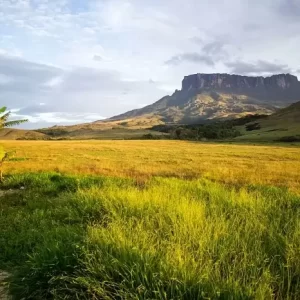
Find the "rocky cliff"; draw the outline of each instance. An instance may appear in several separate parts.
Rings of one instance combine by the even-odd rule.
[[[237,75],[223,74],[195,74],[184,77],[182,84],[182,91],[197,90],[197,91],[212,90],[234,94],[241,94],[256,98],[262,101],[267,101],[274,104],[276,106],[286,106],[294,102],[299,101],[300,89],[300,83],[297,78],[297,77],[290,74],[280,74],[267,77],[254,77]]]
[[[185,76],[182,82],[182,90],[197,89],[209,88],[212,89],[260,89],[277,89],[284,90],[289,89],[295,87],[300,88],[300,83],[297,78],[298,77],[288,74],[284,74],[274,75],[270,77],[253,77],[237,75],[223,74],[203,74],[199,73],[193,75]]]

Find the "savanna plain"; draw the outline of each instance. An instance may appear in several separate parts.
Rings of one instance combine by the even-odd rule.
[[[296,146],[219,144],[179,141],[125,141],[1,141],[5,150],[14,153],[3,165],[5,179],[0,187],[0,270],[11,275],[6,284],[13,299],[300,299],[300,148]]]

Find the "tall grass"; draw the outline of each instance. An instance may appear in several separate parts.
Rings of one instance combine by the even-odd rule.
[[[187,179],[204,178],[232,185],[256,184],[282,186],[286,186],[296,192],[300,193],[300,147],[292,147],[216,144],[179,141],[64,141],[56,142],[42,141],[3,141],[6,151],[16,151],[15,157],[4,164],[4,173],[45,172],[58,172],[67,174],[94,175],[133,178],[137,178],[140,182],[147,181],[151,176],[174,177]]]
[[[154,177],[142,184],[132,179],[64,176],[53,173],[13,175],[5,183],[5,188],[27,187],[25,192],[0,198],[0,263],[2,269],[13,270],[10,289],[17,299],[209,299],[300,299],[300,197],[283,188],[258,185],[230,186],[204,179],[184,180],[173,178]]]

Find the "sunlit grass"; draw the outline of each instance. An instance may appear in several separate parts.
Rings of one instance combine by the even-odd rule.
[[[87,142],[4,142],[4,146],[8,151],[15,150],[16,154],[5,166],[5,180],[1,187],[2,191],[12,190],[4,196],[0,194],[0,269],[11,273],[10,292],[18,299],[300,299],[300,149],[294,147],[228,145],[164,141],[91,141]]]
[[[42,142],[6,141],[2,143],[7,150],[16,150],[16,156],[20,161],[11,161],[6,164],[5,171],[9,173],[20,173],[28,171],[34,172],[41,171],[55,171],[70,174],[87,174],[137,178],[142,181],[154,176],[165,176],[189,179],[202,177],[221,182],[232,184],[266,184],[280,186],[287,186],[296,191],[300,191],[300,147],[258,146],[215,144],[178,141],[88,141]]]
[[[2,214],[0,218],[1,237],[0,242],[1,251],[0,260],[2,268],[18,267],[12,278],[11,291],[20,298],[45,299],[49,298],[62,299],[249,299],[296,299],[300,297],[300,218],[300,198],[284,189],[258,186],[247,186],[237,189],[203,179],[187,180],[172,178],[153,178],[142,187],[134,180],[128,179],[67,177],[56,174],[30,175],[11,176],[6,182],[5,188],[15,188],[21,185],[27,186],[26,192],[8,196],[0,202]]]

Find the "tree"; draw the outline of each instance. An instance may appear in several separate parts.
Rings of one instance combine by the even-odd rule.
[[[181,134],[182,132],[181,128],[177,128],[175,131],[176,138],[179,139],[180,139]]]
[[[11,111],[7,111],[7,107],[3,107],[1,108],[0,109],[0,129],[4,129],[3,128],[15,126],[28,121],[28,120],[25,119],[21,120],[16,120],[10,121],[8,120],[11,115]],[[9,157],[9,153],[5,152],[6,151],[0,149],[0,182],[3,181],[3,171],[2,169],[4,161],[8,159]]]
[[[9,111],[7,111],[7,107],[4,107],[0,108],[0,129],[2,129],[6,127],[10,127],[15,126],[28,121],[28,120],[25,119],[21,120],[8,121],[9,117],[11,116],[11,112]]]

